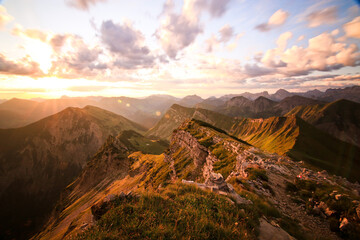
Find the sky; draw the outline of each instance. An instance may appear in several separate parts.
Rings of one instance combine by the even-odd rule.
[[[299,1],[275,0],[134,0],[0,0],[0,99],[19,98],[58,98],[62,96],[123,96],[138,97],[156,94],[168,94],[179,97],[194,94],[204,97],[250,92],[268,91],[272,93],[281,88],[291,91],[305,91],[315,89],[341,88],[360,84],[360,1],[348,0],[303,0]]]

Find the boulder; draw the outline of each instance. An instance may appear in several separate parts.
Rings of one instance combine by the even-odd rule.
[[[275,240],[273,239],[282,240],[295,240],[295,238],[290,235],[284,230],[280,227],[274,226],[268,222],[265,218],[261,218],[260,221],[260,226],[259,231],[260,231],[258,239],[261,240]]]

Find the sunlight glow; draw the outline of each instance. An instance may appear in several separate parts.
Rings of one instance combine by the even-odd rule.
[[[31,58],[34,61],[39,63],[40,68],[44,73],[48,73],[48,72],[52,65],[51,57],[52,55],[52,51],[51,47],[47,44],[37,40],[30,39],[26,39],[26,42],[24,47],[26,52]]]

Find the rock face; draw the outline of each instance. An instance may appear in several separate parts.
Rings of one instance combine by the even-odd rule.
[[[86,162],[99,148],[110,134],[116,134],[122,130],[130,129],[143,132],[144,128],[120,116],[101,109],[89,106],[82,109],[76,108],[69,108],[57,114],[44,119],[23,128],[0,130],[0,180],[0,207],[3,215],[0,232],[5,233],[7,229],[9,234],[25,234],[22,238],[26,238],[26,229],[32,229],[42,223],[44,215],[48,214],[59,197],[60,193],[81,171]],[[27,222],[27,227],[22,227]],[[15,229],[16,225],[21,229]]]
[[[259,240],[275,240],[273,239],[282,240],[296,240],[285,231],[280,227],[274,226],[269,223],[266,219],[262,218],[260,220],[260,226],[259,230],[260,230],[259,236]]]

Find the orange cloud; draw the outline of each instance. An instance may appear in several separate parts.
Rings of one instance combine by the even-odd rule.
[[[360,17],[356,17],[351,21],[345,24],[343,27],[347,37],[358,38],[360,38]]]
[[[256,26],[255,28],[258,30],[263,32],[268,31],[276,27],[283,25],[286,21],[289,16],[289,13],[281,9],[279,9],[270,17],[267,23],[263,23]]]

